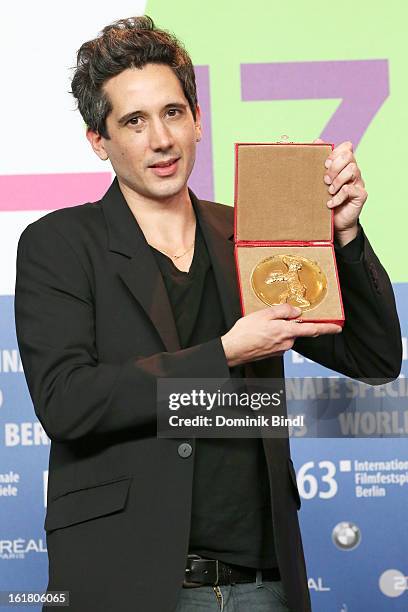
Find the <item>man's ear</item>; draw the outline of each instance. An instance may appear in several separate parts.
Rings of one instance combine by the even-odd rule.
[[[92,147],[94,151],[100,159],[104,161],[108,160],[108,155],[104,146],[105,140],[99,133],[94,131],[89,128],[87,128],[86,132],[86,136]]]
[[[196,108],[195,130],[196,134],[196,142],[200,141],[202,137],[201,118],[201,110],[199,105],[197,105]]]

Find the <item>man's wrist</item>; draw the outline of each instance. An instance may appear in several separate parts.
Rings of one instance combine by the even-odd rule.
[[[341,247],[335,240],[335,247],[336,257],[338,261],[342,261],[352,263],[360,262],[362,258],[364,250],[364,234],[362,228],[360,224],[358,224],[358,229],[356,237],[345,245]]]
[[[223,335],[225,336],[221,336],[221,343],[223,348],[227,363],[228,367],[234,367],[235,365],[239,365],[239,360],[234,357],[233,350],[227,334]]]
[[[345,230],[337,231],[335,233],[335,240],[337,245],[341,248],[345,246],[355,239],[358,234],[359,226],[356,222],[356,225],[351,228]]]

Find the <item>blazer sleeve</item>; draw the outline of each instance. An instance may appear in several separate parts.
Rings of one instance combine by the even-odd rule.
[[[95,344],[95,329],[94,304],[90,281],[81,262],[66,240],[51,226],[40,221],[29,225],[20,237],[17,254],[17,270],[15,294],[15,318],[18,343],[26,379],[37,417],[51,440],[68,441],[91,435],[105,434],[156,425],[156,380],[161,377],[230,378],[230,373],[220,338],[172,353],[161,352],[146,358],[134,358],[122,363],[105,363],[99,361]]]
[[[341,334],[311,338],[298,338],[292,348],[317,363],[355,379],[364,379],[371,384],[381,384],[398,377],[401,368],[402,356],[401,333],[392,286],[389,278],[361,228],[359,256],[355,258],[356,252],[355,244],[352,248],[336,249],[336,257],[345,313],[345,323]]]

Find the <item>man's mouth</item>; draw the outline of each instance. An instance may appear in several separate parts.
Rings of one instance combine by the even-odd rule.
[[[175,157],[165,161],[161,161],[151,165],[149,167],[153,168],[157,168],[168,167],[174,164],[180,158]]]
[[[170,159],[158,162],[149,166],[157,176],[169,176],[175,173],[177,169],[178,162],[180,158],[179,157],[175,157]]]

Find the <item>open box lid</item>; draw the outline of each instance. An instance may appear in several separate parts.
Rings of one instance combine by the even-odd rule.
[[[333,241],[333,212],[326,206],[330,197],[323,179],[326,172],[324,164],[332,149],[332,144],[315,144],[279,143],[263,144],[237,143],[236,147],[235,188],[235,241],[267,241],[286,242]]]

